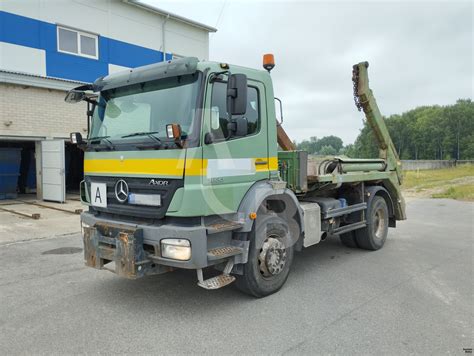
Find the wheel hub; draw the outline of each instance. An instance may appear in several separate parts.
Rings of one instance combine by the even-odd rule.
[[[270,237],[265,240],[259,255],[259,259],[260,271],[264,277],[270,277],[279,274],[284,269],[287,259],[287,253],[284,244],[278,239],[274,237]]]
[[[375,213],[373,228],[374,228],[374,234],[376,238],[381,239],[383,236],[385,228],[385,217],[384,210],[382,209],[378,209]]]

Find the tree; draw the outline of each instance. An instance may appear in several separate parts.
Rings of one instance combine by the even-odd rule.
[[[309,140],[304,140],[300,143],[297,143],[296,146],[298,150],[304,150],[311,154],[316,154],[321,155],[326,153],[322,153],[323,148],[325,148],[325,152],[329,150],[332,154],[336,154],[343,149],[344,145],[342,139],[336,136],[330,135],[332,136],[326,136],[319,139],[314,136],[309,138]]]
[[[331,146],[335,151],[335,153],[337,153],[344,147],[342,139],[336,136],[332,135],[331,136],[327,136],[322,138],[318,141],[318,146],[319,150],[316,151],[322,152],[323,148],[327,146]]]
[[[442,106],[422,106],[399,115],[393,115],[385,118],[386,124],[397,152],[401,159],[474,159],[474,104],[471,99],[459,99],[454,105]],[[373,158],[378,156],[378,151],[372,131],[366,121],[353,145],[345,149],[345,154],[351,157]]]
[[[332,155],[336,155],[338,151],[332,146],[330,145],[324,145],[319,152],[320,155],[328,156]]]

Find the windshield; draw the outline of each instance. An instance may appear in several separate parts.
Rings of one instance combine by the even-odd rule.
[[[108,90],[101,92],[98,103],[93,115],[89,139],[100,138],[106,138],[116,144],[116,140],[124,141],[150,140],[150,135],[161,138],[166,138],[166,125],[173,123],[180,124],[182,131],[182,138],[186,139],[199,126],[195,121],[195,117],[199,87],[199,73],[156,80]]]

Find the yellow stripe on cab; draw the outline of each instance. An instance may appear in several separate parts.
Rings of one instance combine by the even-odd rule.
[[[171,176],[182,177],[185,171],[187,176],[206,176],[207,168],[207,160],[197,159],[190,159],[158,158],[142,159],[144,158],[132,159],[84,159],[84,173],[89,174],[131,174],[155,176]],[[264,164],[256,165],[256,172],[271,171],[278,170],[278,161],[277,157],[270,157],[269,159],[265,158],[255,158],[255,162],[265,162]]]

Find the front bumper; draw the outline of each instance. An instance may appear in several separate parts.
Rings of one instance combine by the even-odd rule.
[[[157,225],[152,225],[125,223],[97,217],[89,213],[82,213],[81,218],[83,225],[84,255],[87,266],[99,269],[110,269],[104,266],[110,262],[115,262],[115,270],[110,270],[123,277],[134,279],[148,275],[164,273],[176,268],[193,269],[200,269],[221,263],[232,257],[235,263],[245,263],[248,252],[248,241],[233,241],[230,232],[209,236],[205,226],[185,226],[173,224]],[[184,239],[189,240],[191,247],[191,258],[185,262],[161,257],[160,240],[169,238]],[[229,246],[233,246],[242,252],[238,254],[234,252],[232,256],[222,255],[217,258],[209,253]]]

